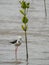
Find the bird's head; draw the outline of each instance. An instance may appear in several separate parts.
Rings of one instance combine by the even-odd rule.
[[[22,36],[18,36],[18,41],[22,42]]]

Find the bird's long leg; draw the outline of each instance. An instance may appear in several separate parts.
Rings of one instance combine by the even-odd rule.
[[[18,48],[19,47],[15,46],[15,57],[17,61],[17,52]]]

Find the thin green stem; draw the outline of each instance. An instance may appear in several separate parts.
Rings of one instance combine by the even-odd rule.
[[[27,36],[26,27],[26,23],[25,25],[25,37],[26,49],[26,61],[28,61],[28,51],[27,40]],[[26,9],[24,9],[24,13],[25,15],[23,16],[26,16]]]
[[[26,49],[26,61],[28,61],[28,51],[27,40],[27,34],[25,30],[25,37]]]
[[[26,16],[26,9],[24,9],[24,16]]]

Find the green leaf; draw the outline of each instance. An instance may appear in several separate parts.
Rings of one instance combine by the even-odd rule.
[[[30,5],[29,1],[27,4],[28,5]]]
[[[28,21],[28,19],[25,15],[22,19],[22,21],[25,25]]]
[[[22,0],[24,1],[19,1],[21,5],[22,8],[24,9],[29,8],[30,3],[28,2],[27,4],[26,1]]]
[[[29,8],[30,3],[27,3],[27,8]]]
[[[22,10],[20,10],[21,14],[25,15],[24,14],[24,11]]]
[[[21,2],[21,7],[24,9],[26,9],[26,2],[24,1]]]
[[[23,25],[21,26],[23,31],[27,31],[27,27],[28,29],[27,25]]]
[[[21,26],[23,31],[25,31],[25,27],[23,25]]]

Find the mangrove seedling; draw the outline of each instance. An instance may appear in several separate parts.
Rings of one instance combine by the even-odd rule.
[[[26,49],[26,61],[28,61],[28,51],[27,38],[27,33],[28,25],[27,27],[28,19],[27,15],[30,3],[23,0],[21,1],[19,1],[21,5],[21,8],[20,13],[23,15],[22,20],[23,25],[21,26],[23,31],[25,32],[25,37]]]

